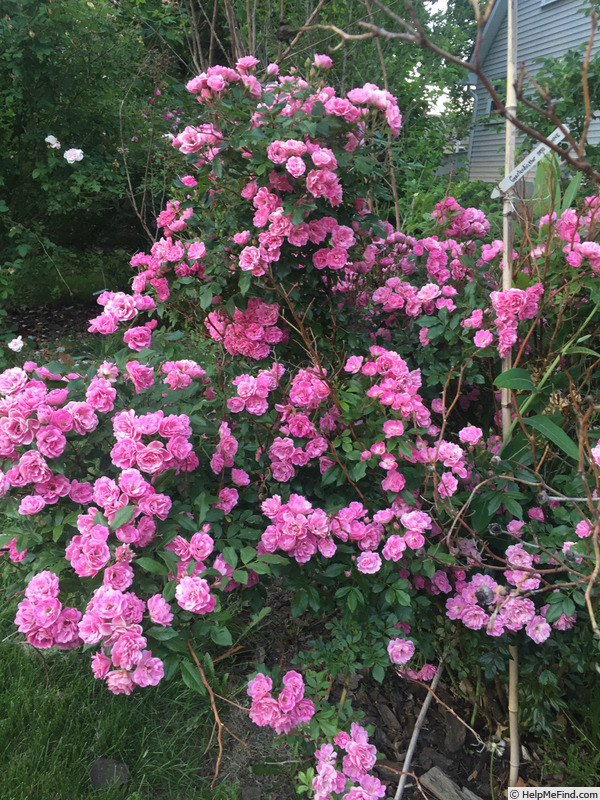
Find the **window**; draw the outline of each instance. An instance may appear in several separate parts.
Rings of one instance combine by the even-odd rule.
[[[485,114],[488,119],[488,124],[500,124],[503,122],[503,118],[500,113],[500,110],[492,98],[488,97],[485,109]],[[505,82],[494,82],[493,87],[498,95],[500,100],[504,102],[506,97]]]

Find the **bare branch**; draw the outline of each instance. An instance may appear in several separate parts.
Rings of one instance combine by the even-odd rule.
[[[600,185],[600,173],[582,154],[581,147],[572,139],[563,123],[549,110],[545,111],[533,103],[531,107],[553,121],[564,133],[571,148],[564,149],[537,130],[521,120],[515,114],[510,112],[481,66],[480,61],[480,49],[484,26],[488,19],[493,6],[489,5],[483,16],[479,11],[476,38],[470,61],[465,60],[436,45],[429,37],[419,21],[410,0],[405,0],[410,22],[400,16],[387,7],[381,0],[371,0],[375,5],[401,27],[402,31],[390,31],[371,22],[359,21],[358,25],[368,30],[366,34],[350,34],[334,25],[317,25],[305,27],[306,30],[315,28],[332,31],[340,37],[340,43],[329,50],[337,50],[347,42],[376,36],[390,40],[406,41],[434,53],[446,61],[462,68],[478,77],[501,115],[523,133],[546,146],[576,171],[580,171],[596,184]],[[584,78],[584,93],[587,79],[587,72]],[[521,98],[525,104],[532,103],[523,99],[521,91]],[[518,82],[517,88],[522,87]],[[543,89],[541,95],[545,96]]]
[[[319,0],[317,5],[304,24],[298,31],[296,35],[289,44],[287,48],[279,60],[283,60],[288,56],[299,40],[303,32],[309,28],[317,17],[327,0]]]

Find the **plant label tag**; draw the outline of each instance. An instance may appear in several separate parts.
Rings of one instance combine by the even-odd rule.
[[[491,198],[496,198],[505,193],[536,164],[549,152],[551,148],[544,144],[540,144],[528,155],[498,184],[494,188],[491,194]],[[564,125],[562,129],[557,127],[548,137],[551,142],[556,144],[563,140],[569,130],[568,126]]]

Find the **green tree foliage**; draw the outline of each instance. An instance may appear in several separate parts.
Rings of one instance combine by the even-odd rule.
[[[81,267],[91,249],[112,250],[119,247],[130,248],[143,241],[142,234],[153,215],[153,197],[160,205],[164,171],[160,150],[148,160],[149,145],[160,141],[160,130],[167,130],[168,120],[161,119],[162,99],[155,94],[168,63],[146,48],[136,27],[124,23],[111,2],[82,0],[43,2],[36,0],[0,0],[0,38],[5,44],[0,53],[0,203],[3,213],[0,229],[2,263],[6,270],[26,271],[28,280],[56,274],[56,264],[75,259]],[[62,156],[70,147],[83,150],[83,159],[71,164]],[[53,148],[45,140],[51,134],[61,145]],[[138,214],[133,213],[132,198],[137,202]]]

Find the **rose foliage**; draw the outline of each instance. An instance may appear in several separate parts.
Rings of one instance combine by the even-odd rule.
[[[261,83],[254,58],[245,58],[234,69],[213,67],[186,85],[198,101],[198,115],[172,142],[181,154],[182,176],[158,221],[159,237],[148,253],[134,254],[131,292],[103,293],[89,330],[113,337],[113,358],[81,375],[60,364],[14,366],[0,375],[0,485],[5,523],[0,545],[29,580],[15,622],[32,646],[91,649],[93,673],[113,692],[126,694],[181,672],[187,684],[203,690],[189,648],[201,649],[207,662],[217,646],[231,647],[242,619],[254,624],[268,614],[269,585],[276,581],[290,592],[292,615],[315,614],[323,633],[299,659],[299,670],[319,661],[330,676],[367,667],[379,682],[392,664],[404,677],[431,680],[439,656],[460,673],[467,656],[487,665],[501,663],[507,644],[519,642],[526,651],[589,626],[597,598],[591,582],[598,554],[598,430],[593,431],[596,352],[589,346],[587,328],[600,302],[600,198],[590,196],[579,211],[559,206],[531,227],[516,251],[513,288],[501,289],[502,241],[493,240],[485,213],[448,199],[436,207],[420,239],[402,234],[385,221],[388,131],[397,136],[402,119],[394,97],[370,84],[339,97],[315,67],[307,80],[269,68]],[[299,672],[291,671],[274,694],[272,678],[260,671],[249,683],[253,721],[284,733],[308,723],[312,737],[336,730],[317,691],[317,715]],[[332,744],[321,746],[313,787],[319,797],[382,797],[380,782],[368,774],[376,759],[365,730],[353,722],[351,733],[337,733],[340,764]],[[499,392],[501,385],[511,390],[512,439],[501,447]],[[500,359],[511,356],[516,366],[500,376]]]

